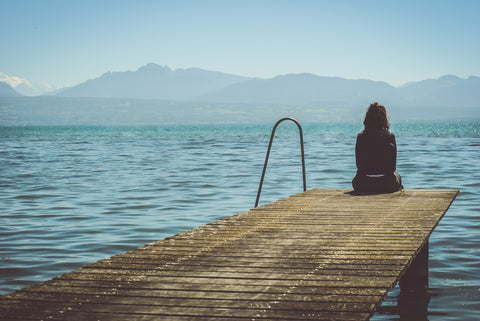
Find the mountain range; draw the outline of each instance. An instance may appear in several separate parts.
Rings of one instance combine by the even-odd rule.
[[[183,101],[197,101],[221,103],[256,103],[297,104],[328,103],[348,105],[378,101],[397,106],[433,107],[438,106],[443,107],[461,105],[467,107],[480,107],[480,77],[472,76],[465,79],[450,75],[438,78],[409,83],[396,88],[385,82],[360,79],[346,79],[338,77],[324,77],[308,73],[282,75],[269,79],[251,78],[195,68],[173,70],[168,67],[150,63],[135,71],[117,72],[108,72],[97,78],[89,80],[76,86],[58,91],[55,96],[68,97],[77,97],[161,99]]]
[[[373,101],[378,101],[386,105],[392,119],[480,119],[480,77],[472,76],[465,78],[449,75],[417,82],[411,82],[397,88],[385,82],[362,79],[346,79],[338,77],[324,77],[308,73],[282,75],[269,79],[251,78],[196,68],[172,70],[168,67],[150,63],[134,71],[106,73],[97,78],[88,80],[78,85],[35,97],[22,96],[6,83],[0,82],[0,125],[33,124],[112,124],[240,122],[269,122],[286,115],[309,121],[357,121],[362,118],[366,107]]]
[[[16,95],[39,96],[46,92],[50,92],[58,88],[47,83],[43,82],[31,82],[25,79],[18,77],[14,76],[10,76],[0,71],[0,82],[8,84],[13,89],[17,92]],[[2,97],[2,92],[0,89],[0,97]],[[7,96],[5,93],[3,97]]]
[[[236,83],[243,82],[249,78],[219,72],[203,70],[198,68],[182,69],[173,70],[168,67],[151,63],[141,67],[137,71],[115,72],[108,72],[97,78],[89,80],[76,86],[62,90],[56,93],[57,96],[67,97],[128,98],[181,100],[193,99]]]

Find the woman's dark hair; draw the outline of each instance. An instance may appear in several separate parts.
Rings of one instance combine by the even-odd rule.
[[[378,132],[383,131],[388,132],[390,127],[387,114],[385,107],[377,102],[374,102],[368,107],[366,113],[365,118],[363,123],[365,127],[365,131],[369,131]]]

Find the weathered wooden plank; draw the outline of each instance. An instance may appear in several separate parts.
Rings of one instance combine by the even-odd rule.
[[[221,298],[194,298],[168,297],[126,296],[121,294],[99,296],[95,301],[90,299],[84,295],[65,295],[65,299],[68,299],[73,304],[70,310],[82,310],[86,309],[90,312],[103,312],[111,310],[113,306],[117,312],[132,312],[136,306],[143,306],[142,310],[156,307],[156,313],[160,313],[167,314],[172,312],[170,308],[205,309],[211,307],[229,309],[240,309],[244,310],[261,309],[268,309],[274,301],[282,305],[282,309],[297,310],[314,310],[318,311],[333,310],[343,312],[360,312],[371,309],[376,302],[377,297],[369,297],[370,302],[366,302],[365,296],[362,301],[357,300],[347,302],[343,301],[300,300],[285,300],[280,297],[274,299],[266,300],[238,298],[227,299]],[[55,305],[66,300],[59,300],[58,296],[48,295],[37,295],[29,300],[11,300],[10,307],[15,308],[21,308],[25,306],[27,301],[30,307],[34,306],[41,308],[47,305]]]
[[[362,295],[359,290],[353,294],[334,294],[330,293],[305,295],[293,293],[288,296],[288,298],[277,293],[261,292],[254,293],[250,292],[202,291],[168,290],[150,289],[121,287],[114,293],[105,293],[104,288],[95,284],[95,286],[58,286],[50,289],[46,288],[39,291],[22,292],[13,299],[9,300],[9,307],[13,301],[21,302],[34,300],[41,301],[45,300],[59,302],[106,302],[117,303],[120,301],[127,300],[140,302],[145,299],[156,301],[148,304],[163,304],[165,299],[171,303],[175,300],[183,300],[177,304],[188,304],[185,299],[195,299],[202,300],[197,305],[208,300],[238,301],[278,301],[278,300],[318,302],[376,302],[382,297],[378,292],[377,295]],[[63,293],[62,297],[58,297],[58,290]],[[204,305],[212,303],[209,301]]]
[[[45,283],[40,287],[33,286],[17,292],[15,297],[6,297],[10,299],[15,299],[24,294],[27,299],[31,293],[84,293],[82,288],[89,288],[92,293],[99,291],[105,295],[118,293],[118,291],[127,290],[144,290],[151,293],[167,291],[173,293],[181,292],[188,293],[203,293],[207,292],[213,295],[247,294],[251,297],[255,297],[263,294],[282,295],[286,293],[311,296],[322,295],[355,295],[359,297],[385,295],[387,290],[380,288],[340,287],[314,287],[308,286],[292,288],[288,286],[272,285],[267,286],[263,285],[218,285],[212,284],[206,289],[204,285],[198,284],[154,283],[143,281],[127,282],[119,280],[114,281],[102,279],[98,280],[53,280]]]
[[[358,196],[347,190],[317,189],[298,194],[167,238],[89,265],[46,282],[0,297],[0,313],[7,320],[154,320],[158,319],[179,320],[307,320],[313,319],[334,320],[367,320],[404,273],[448,208],[458,192],[454,190],[411,190],[389,194]]]

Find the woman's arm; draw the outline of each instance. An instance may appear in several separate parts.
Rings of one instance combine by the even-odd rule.
[[[385,158],[386,165],[386,169],[387,171],[392,173],[396,171],[396,162],[397,154],[396,139],[394,134],[391,134],[390,138],[387,145],[386,160]]]

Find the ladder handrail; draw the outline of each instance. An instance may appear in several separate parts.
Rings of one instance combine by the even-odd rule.
[[[275,132],[278,125],[282,122],[286,120],[290,120],[294,122],[298,126],[300,137],[301,153],[302,161],[303,183],[303,187],[304,193],[306,190],[306,183],[305,164],[304,149],[303,134],[302,129],[298,121],[291,117],[288,117],[280,119],[273,128],[266,156],[263,170],[259,186],[256,200],[255,205],[255,209],[258,205],[262,187],[267,166],[270,152]]]

